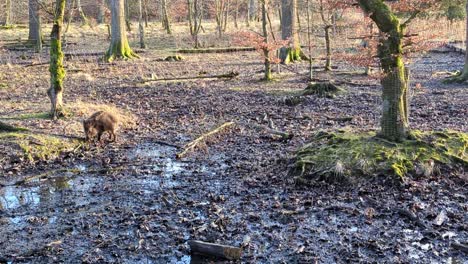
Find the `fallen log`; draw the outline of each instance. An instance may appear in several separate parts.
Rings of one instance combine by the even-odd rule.
[[[223,124],[215,129],[210,131],[209,132],[202,135],[186,145],[185,146],[182,152],[181,152],[175,155],[178,159],[182,158],[201,144],[206,142],[210,137],[221,132],[234,125],[236,123],[232,122],[228,122]]]
[[[257,49],[253,47],[229,47],[227,48],[216,48],[196,49],[180,49],[176,51],[177,53],[194,54],[214,53],[226,53],[233,52],[250,51],[254,51]]]
[[[187,80],[206,79],[231,79],[236,77],[240,74],[236,72],[229,72],[231,73],[216,75],[199,76],[179,77],[166,78],[156,79],[150,79],[141,81],[140,83],[156,82],[161,81],[174,81]]]
[[[192,240],[188,242],[190,246],[192,253],[196,253],[204,255],[217,257],[224,258],[230,260],[237,260],[241,258],[242,253],[242,249],[237,247],[223,245],[221,244],[210,243],[196,240]]]

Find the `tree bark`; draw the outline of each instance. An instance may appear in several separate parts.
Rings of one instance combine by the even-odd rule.
[[[11,13],[12,9],[11,0],[6,0],[5,7],[6,7],[5,10],[5,20],[4,25],[7,26],[11,24]]]
[[[163,17],[162,18],[163,26],[167,33],[168,34],[172,34],[171,26],[169,17],[167,9],[167,4],[166,0],[161,0],[162,9],[162,13]]]
[[[82,8],[81,1],[82,0],[76,0],[76,4],[78,9],[78,14],[79,12],[80,17],[82,20],[82,24],[83,26],[90,25],[89,22],[89,21],[84,12]]]
[[[281,62],[285,64],[296,61],[300,60],[301,56],[301,50],[299,41],[298,37],[297,24],[296,16],[297,18],[297,0],[281,0],[281,12],[282,16],[281,21],[281,31],[283,40],[290,40],[290,47],[282,47],[280,50],[280,56]]]
[[[385,76],[381,82],[383,87],[382,100],[383,100],[381,124],[381,131],[380,135],[384,138],[391,141],[401,141],[407,138],[410,132],[408,118],[409,114],[408,103],[408,89],[409,73],[405,68],[403,60],[402,43],[404,27],[400,23],[399,19],[395,16],[387,5],[381,0],[359,0],[360,6],[370,17],[376,24],[385,37],[380,38],[380,44],[378,48],[378,55],[380,59],[380,63]]]
[[[125,16],[125,21],[126,27],[128,32],[131,32],[132,28],[131,30],[130,12],[129,5],[129,0],[125,0],[125,6],[124,10]]]
[[[140,44],[140,48],[144,49],[145,47],[146,49],[145,38],[145,34],[143,22],[143,15],[142,4],[142,0],[138,0],[139,10],[139,26]]]
[[[56,119],[63,114],[63,104],[62,100],[63,94],[63,81],[65,77],[65,70],[63,65],[63,61],[64,55],[62,49],[62,45],[61,41],[64,16],[65,4],[66,0],[56,0],[56,7],[54,20],[51,35],[50,58],[50,64],[49,68],[50,74],[50,87],[47,92],[51,103],[51,116]]]
[[[106,54],[106,60],[110,62],[116,58],[126,59],[135,58],[140,57],[134,53],[130,47],[128,41],[126,34],[125,27],[124,1],[125,0],[111,0],[111,41],[110,46]]]
[[[40,52],[42,49],[42,41],[41,22],[41,18],[39,14],[39,5],[37,1],[35,0],[29,0],[28,4],[29,16],[29,35],[28,40],[35,45],[35,48],[36,52]]]
[[[268,46],[268,41],[267,18],[267,8],[268,0],[263,0],[262,3],[262,25],[264,41]],[[267,81],[273,80],[272,79],[271,67],[269,50],[267,48],[263,48],[265,60],[264,63],[265,67],[264,78]]]
[[[248,10],[248,21],[252,22],[253,21],[257,20],[257,0],[247,0],[249,1]]]
[[[325,34],[326,52],[326,58],[325,71],[330,71],[332,70],[331,61],[332,56],[331,51],[331,45],[330,30],[331,26],[330,25],[326,25],[324,28]]]
[[[106,0],[99,0],[98,3],[98,10],[97,23],[99,24],[103,24],[104,22],[105,9],[105,5],[104,1]]]

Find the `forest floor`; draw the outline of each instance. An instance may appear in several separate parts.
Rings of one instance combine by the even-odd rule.
[[[185,59],[179,62],[161,61],[168,53],[154,50],[144,52],[139,60],[102,63],[96,55],[66,57],[67,75],[64,98],[65,104],[76,106],[73,115],[55,122],[45,118],[48,107],[48,75],[47,54],[37,55],[27,51],[1,50],[0,73],[0,121],[29,128],[32,134],[54,135],[60,140],[77,146],[47,160],[28,161],[17,145],[0,139],[0,262],[28,263],[75,262],[102,263],[206,263],[206,259],[198,260],[191,257],[187,241],[193,239],[245,247],[242,262],[251,263],[443,263],[468,263],[468,254],[462,246],[468,242],[468,174],[464,171],[443,171],[427,178],[410,178],[398,185],[390,178],[373,178],[355,187],[323,184],[306,187],[296,186],[288,172],[294,152],[309,140],[314,132],[321,130],[351,129],[358,131],[377,130],[380,113],[380,86],[377,80],[363,76],[362,69],[343,62],[336,63],[337,69],[329,74],[320,70],[315,73],[318,79],[332,79],[342,83],[347,92],[333,99],[307,96],[298,105],[290,106],[286,100],[307,86],[307,62],[281,67],[281,73],[275,73],[275,82],[260,82],[263,66],[258,52],[183,55]],[[414,57],[411,62],[412,84],[411,125],[414,129],[467,131],[468,95],[466,84],[445,85],[441,83],[447,72],[462,69],[463,55],[447,52],[435,52]],[[132,114],[132,124],[119,130],[117,142],[101,146],[83,145],[63,136],[83,137],[80,121],[84,118],[87,106],[111,105]],[[230,120],[238,124],[180,160],[175,158],[181,146]],[[140,83],[152,75],[158,78],[223,74],[238,71],[239,76],[231,80],[209,79],[202,80]],[[259,125],[293,133],[292,140],[281,141],[264,130],[255,129]],[[47,144],[29,135],[24,139],[33,145]],[[82,52],[85,48],[65,47],[67,53]],[[352,121],[334,121],[338,117],[352,117]]]

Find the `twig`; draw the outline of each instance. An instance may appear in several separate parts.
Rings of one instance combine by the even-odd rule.
[[[199,145],[202,143],[206,142],[207,139],[212,136],[223,131],[228,128],[236,124],[233,122],[227,122],[213,130],[209,131],[208,133],[204,134],[197,138],[193,141],[189,143],[185,146],[183,151],[177,154],[176,157],[179,159],[183,157],[189,152],[193,150]]]

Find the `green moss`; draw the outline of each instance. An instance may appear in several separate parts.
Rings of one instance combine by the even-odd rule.
[[[133,52],[129,45],[127,40],[125,38],[123,41],[119,41],[115,43],[111,43],[110,47],[106,53],[105,58],[108,62],[111,62],[116,59],[123,59],[125,60],[135,58],[140,58],[137,54]]]
[[[345,92],[345,90],[337,86],[331,82],[321,82],[319,83],[311,82],[307,87],[302,93],[302,95],[317,95],[321,97],[333,98],[338,95],[344,92]]]
[[[398,143],[391,142],[377,137],[375,133],[354,134],[350,132],[342,131],[337,133],[327,132],[319,132],[314,135],[312,142],[304,146],[296,153],[295,164],[292,173],[302,182],[317,180],[354,182],[365,176],[384,175],[393,176],[397,179],[403,180],[408,176],[429,176],[437,167],[446,166],[450,167],[455,166],[468,167],[468,157],[467,153],[468,141],[468,134],[460,132],[426,132],[416,131],[412,133],[413,139]]]
[[[0,133],[0,144],[2,143],[17,144],[23,152],[24,156],[30,161],[32,162],[36,160],[48,160],[56,158],[63,152],[71,151],[79,147],[82,143],[78,140],[72,140],[46,135],[41,135],[24,132],[10,132],[8,133]]]

